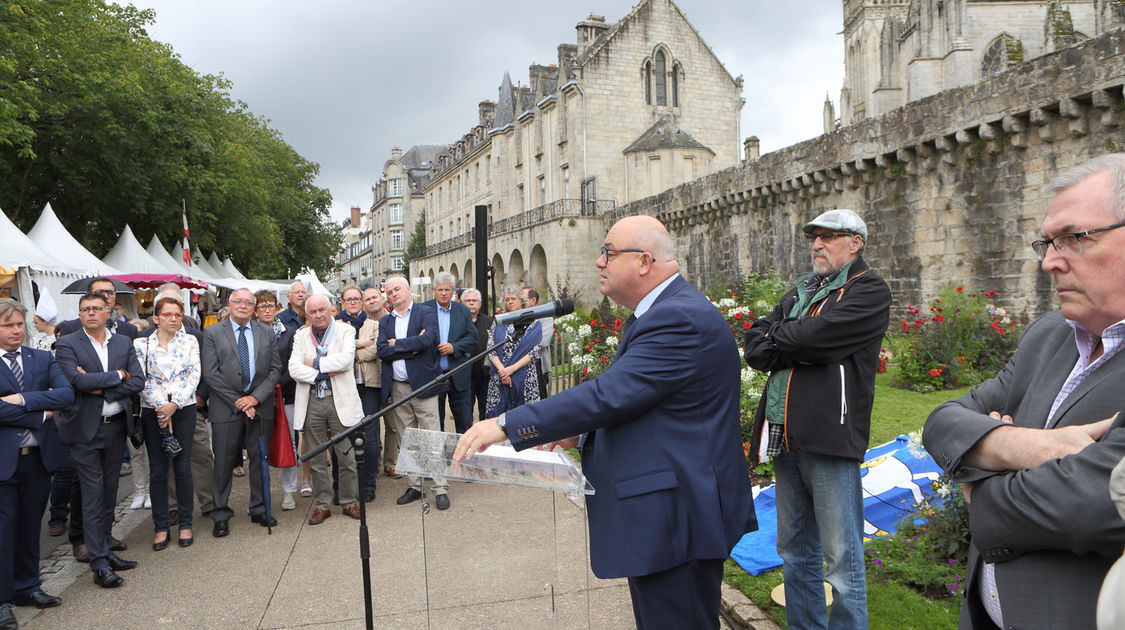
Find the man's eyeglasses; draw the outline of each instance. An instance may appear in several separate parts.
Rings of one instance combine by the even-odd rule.
[[[79,308],[79,312],[88,313],[98,313],[106,310],[106,308],[102,306],[85,306]]]
[[[233,306],[248,306],[252,307],[255,305],[255,301],[249,300],[240,300],[230,299],[229,304]]]
[[[92,291],[92,293],[95,294],[107,297],[109,296],[113,296],[117,293],[115,290],[110,290],[103,289]]]
[[[612,256],[622,253],[645,253],[645,250],[637,249],[614,249],[604,245],[600,250],[600,258],[605,259],[607,263]]]
[[[809,244],[814,243],[818,238],[825,244],[829,243],[840,237],[849,237],[853,236],[853,233],[847,232],[826,232],[824,233],[809,233],[804,235]]]
[[[184,313],[175,312],[163,312],[158,314],[158,316],[163,318],[170,319],[181,319],[184,317]]]
[[[277,310],[277,304],[271,303],[261,303],[256,306],[256,310]]]
[[[1080,232],[1059,234],[1049,239],[1032,241],[1031,246],[1041,262],[1045,257],[1049,246],[1053,245],[1056,251],[1065,256],[1068,251],[1078,254],[1082,254],[1082,238],[1096,233],[1103,232],[1125,226],[1125,221],[1111,225],[1092,229]]]

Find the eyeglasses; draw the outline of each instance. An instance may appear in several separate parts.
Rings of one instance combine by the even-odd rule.
[[[247,300],[240,300],[230,299],[229,304],[233,306],[248,306],[252,307],[255,305],[255,301]]]
[[[356,297],[353,297],[349,298],[345,298],[341,301],[351,303],[361,302],[363,298]]]
[[[96,313],[101,312],[106,310],[106,308],[101,306],[85,306],[79,308],[79,312],[88,313],[86,312],[92,313]]]
[[[815,242],[818,238],[825,244],[829,243],[840,237],[850,237],[855,235],[849,232],[826,232],[824,233],[810,233],[804,235],[806,240],[811,244]]]
[[[605,259],[607,263],[612,256],[622,253],[646,253],[645,250],[637,249],[614,249],[604,245],[600,250],[600,259]]]
[[[180,319],[184,317],[184,313],[172,312],[163,312],[158,314],[159,317],[170,319]]]
[[[256,306],[256,310],[276,310],[278,304],[272,303],[261,303]]]
[[[106,296],[112,296],[116,294],[116,290],[109,290],[104,289],[92,291],[92,293],[99,295]]]
[[[1056,251],[1065,256],[1069,250],[1077,254],[1082,254],[1082,238],[1096,233],[1103,232],[1125,226],[1125,221],[1111,225],[1092,229],[1080,232],[1059,234],[1049,239],[1032,241],[1031,246],[1041,261],[1045,258],[1049,245],[1053,245]]]

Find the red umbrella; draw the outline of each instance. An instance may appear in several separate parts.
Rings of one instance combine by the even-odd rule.
[[[134,288],[154,288],[171,281],[184,289],[205,289],[209,286],[207,282],[178,274],[131,273],[108,276],[106,277],[118,280]]]

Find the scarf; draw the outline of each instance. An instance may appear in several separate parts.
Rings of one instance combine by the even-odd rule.
[[[336,318],[350,324],[355,328],[357,335],[358,335],[360,329],[367,318],[367,313],[361,310],[357,316],[353,316],[344,311],[341,312]]]

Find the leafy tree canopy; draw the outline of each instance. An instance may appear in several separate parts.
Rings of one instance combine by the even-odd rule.
[[[22,230],[30,229],[46,202],[50,202],[66,228],[96,255],[105,255],[127,223],[144,244],[155,234],[168,246],[181,235],[181,199],[186,199],[193,246],[228,256],[251,277],[284,277],[308,265],[322,274],[332,267],[340,238],[329,218],[330,192],[313,184],[320,166],[300,156],[267,121],[230,96],[230,84],[224,77],[198,73],[186,66],[169,46],[149,39],[145,27],[153,22],[154,12],[95,0],[0,0],[0,206]]]

